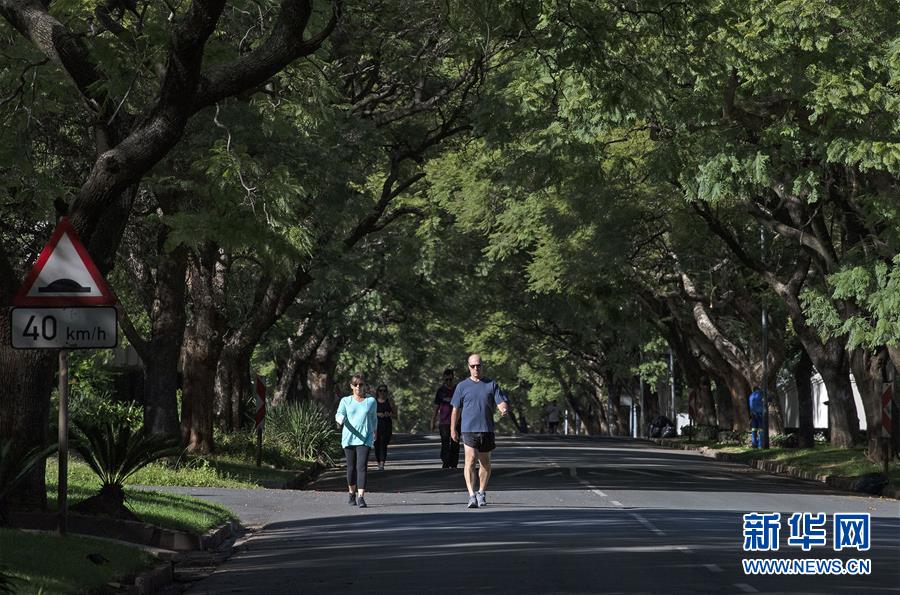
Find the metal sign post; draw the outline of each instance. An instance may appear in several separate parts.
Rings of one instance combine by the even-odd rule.
[[[882,438],[884,441],[884,462],[884,474],[887,475],[889,470],[889,463],[892,453],[892,443],[891,439],[892,423],[892,384],[888,384],[882,395],[882,409],[881,413],[882,425]]]
[[[257,409],[255,415],[255,422],[257,438],[257,449],[256,466],[261,468],[262,452],[262,437],[266,411],[266,390],[265,385],[261,377],[257,374],[256,379],[256,399]]]
[[[58,394],[59,392],[58,442],[58,531],[60,535],[66,535],[67,501],[68,439],[68,352],[64,349],[60,349],[59,357]]]

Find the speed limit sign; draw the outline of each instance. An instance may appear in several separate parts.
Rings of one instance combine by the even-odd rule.
[[[14,308],[12,312],[12,347],[19,349],[73,349],[112,348],[117,346],[117,322],[116,309],[112,307],[80,307],[78,308]]]

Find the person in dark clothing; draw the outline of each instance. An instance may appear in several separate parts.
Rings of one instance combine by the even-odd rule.
[[[435,408],[431,424],[432,432],[437,422],[441,438],[441,447],[440,456],[443,468],[458,468],[460,447],[458,442],[451,440],[451,434],[452,398],[455,386],[453,368],[446,368],[443,374],[443,384],[437,389],[434,400]]]
[[[374,446],[376,460],[379,470],[384,470],[387,457],[387,448],[390,442],[392,435],[392,420],[397,417],[397,409],[389,395],[388,388],[383,384],[378,386],[376,391],[377,413],[377,428]]]
[[[759,387],[754,387],[748,398],[748,402],[750,414],[750,428],[751,448],[762,448],[762,435],[763,419],[766,405],[763,396],[762,392]]]

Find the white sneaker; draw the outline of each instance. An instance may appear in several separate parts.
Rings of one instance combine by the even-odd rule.
[[[384,464],[379,464],[378,466],[378,470],[381,471],[385,470],[384,469]]]

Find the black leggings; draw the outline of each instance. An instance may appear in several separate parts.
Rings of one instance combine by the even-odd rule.
[[[356,485],[358,489],[365,489],[366,483],[367,466],[370,447],[364,445],[344,447],[347,465],[347,480],[348,486]]]
[[[386,462],[387,456],[387,448],[390,442],[392,434],[392,422],[388,420],[388,421],[379,423],[376,438],[374,445],[376,461],[380,463]]]

